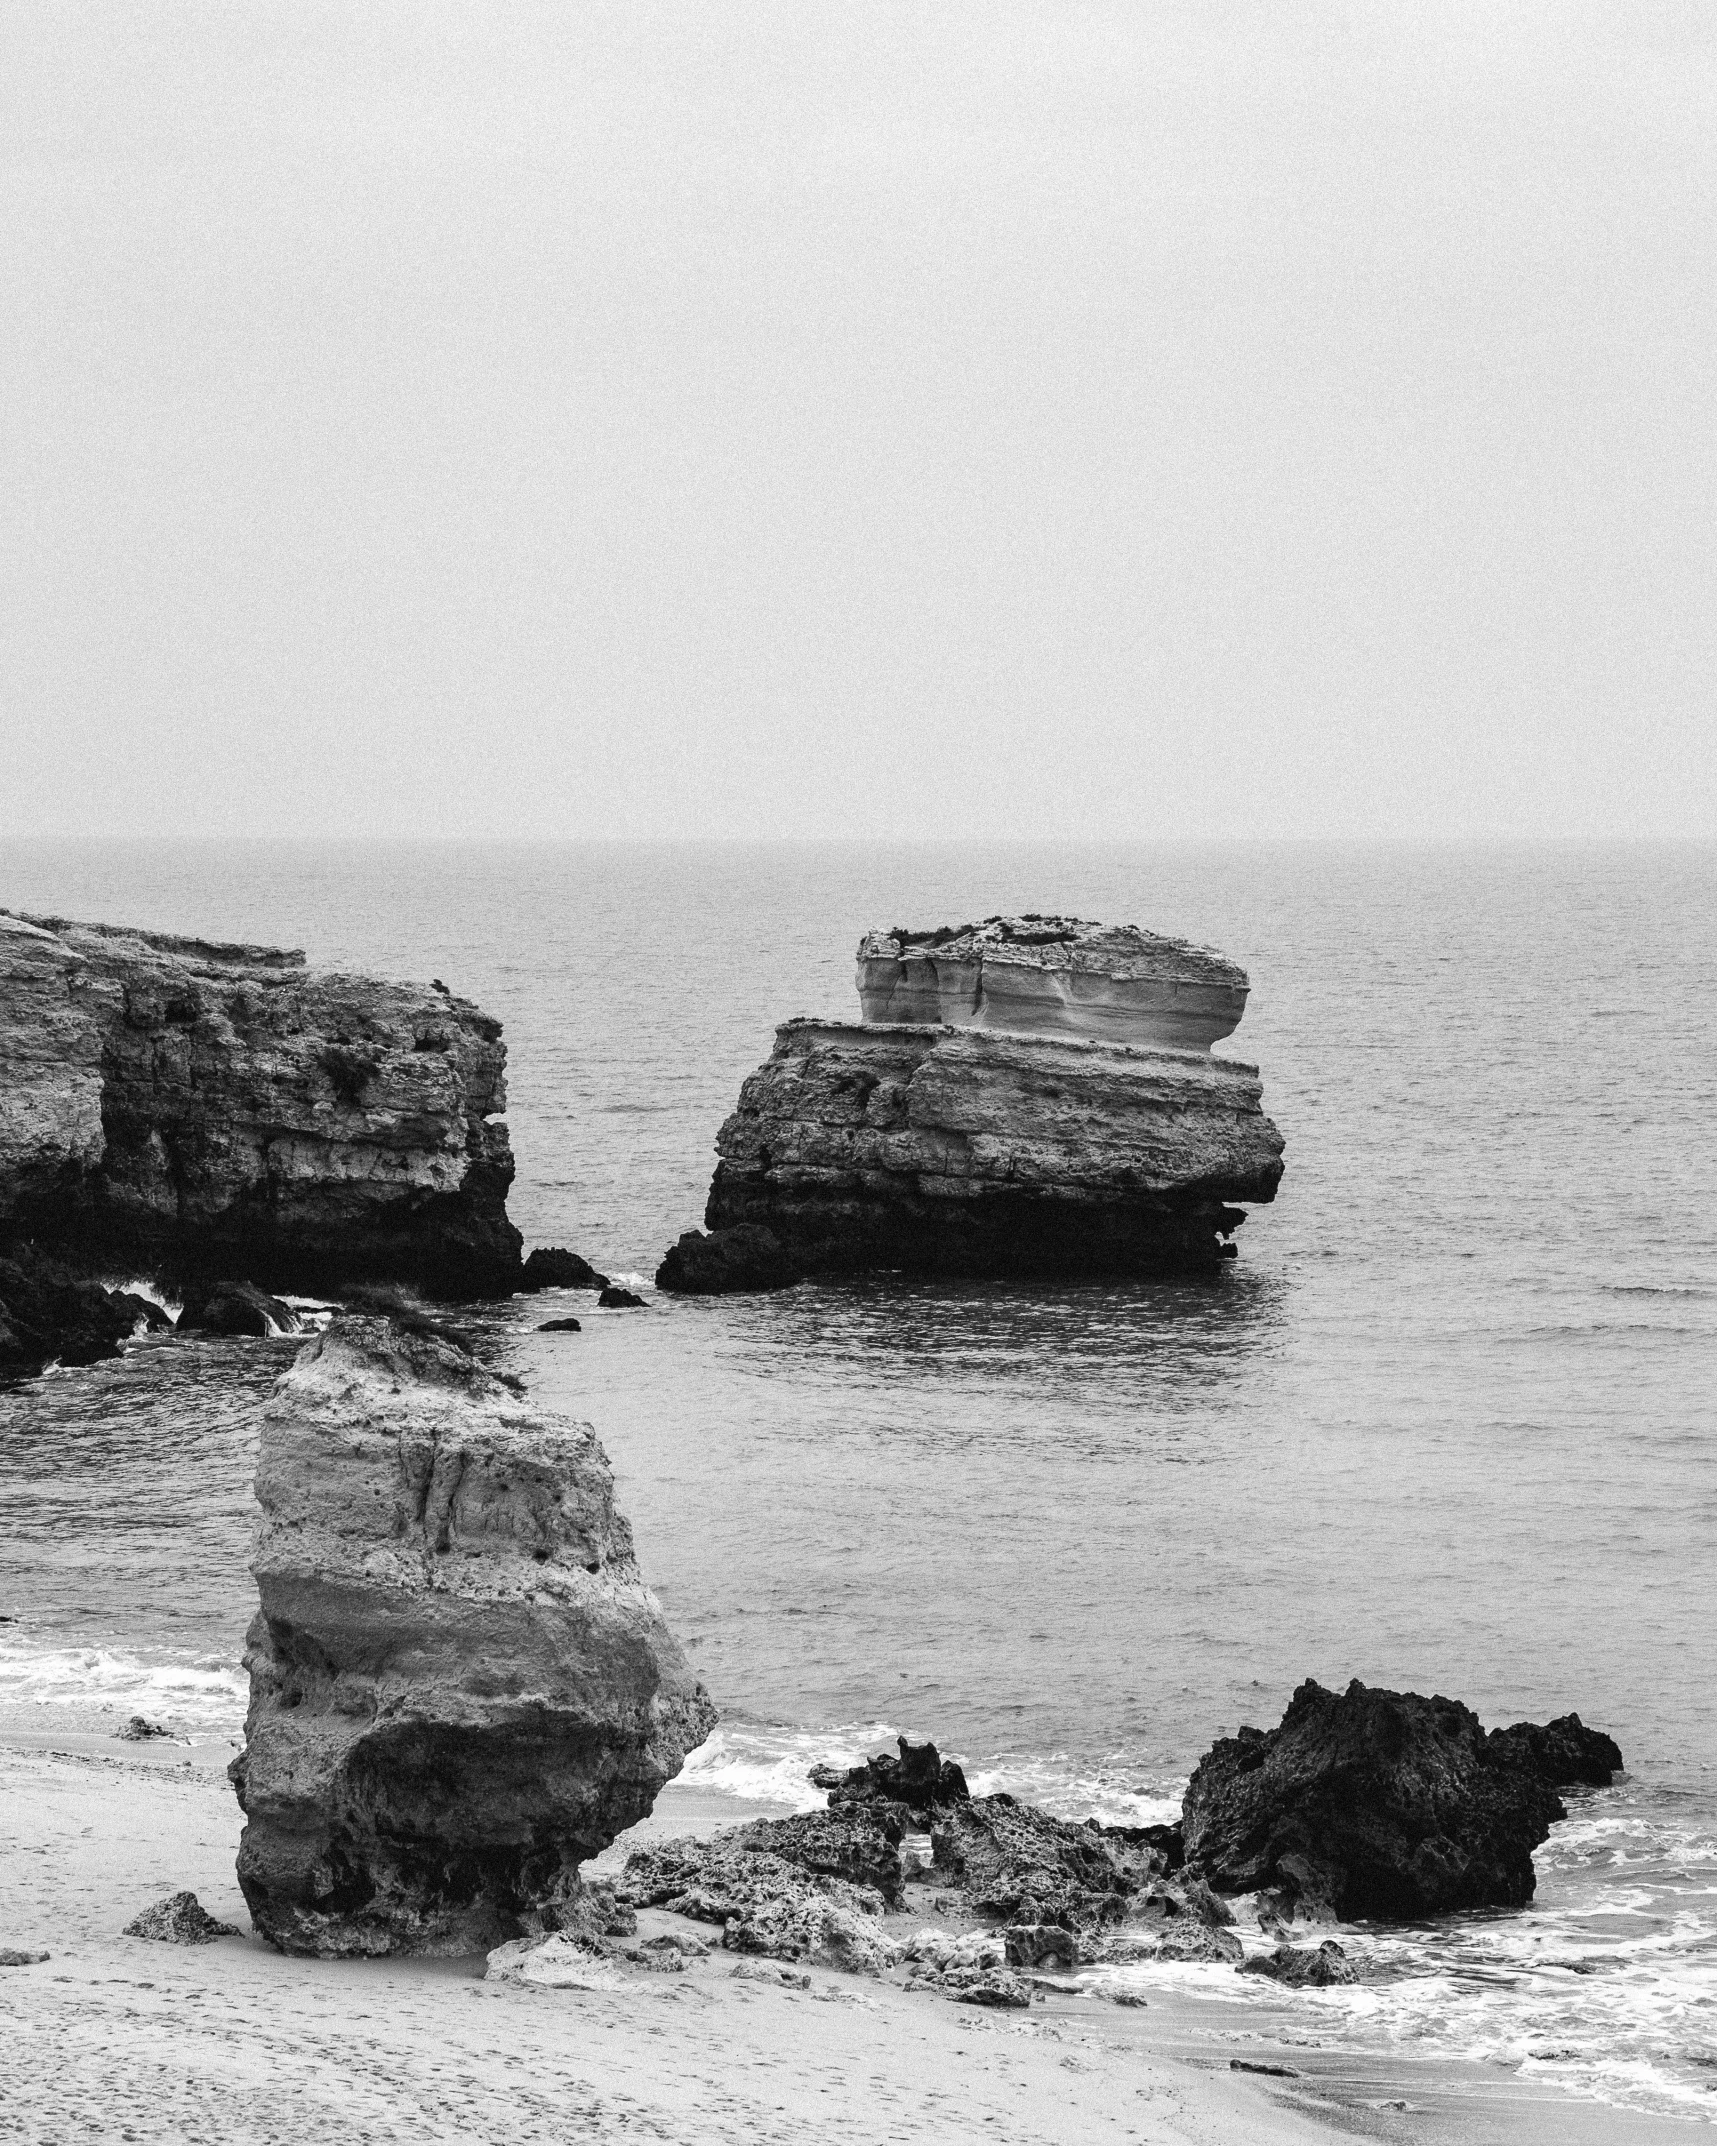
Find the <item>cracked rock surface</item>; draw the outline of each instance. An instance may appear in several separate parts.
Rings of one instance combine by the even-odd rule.
[[[644,1815],[716,1718],[638,1571],[629,1525],[613,1504],[611,1468],[591,1428],[541,1413],[447,1339],[369,1318],[342,1320],[306,1348],[276,1388],[264,1416],[256,1487],[261,1513],[253,1560],[262,1605],[249,1633],[250,1704],[246,1748],[231,1770],[247,1819],[237,1869],[258,1932],[285,1951],[326,1955],[485,1952],[522,1933],[581,1923],[579,1867]]]

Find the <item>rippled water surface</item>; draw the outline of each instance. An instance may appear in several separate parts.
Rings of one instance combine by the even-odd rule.
[[[1708,1691],[1717,1625],[1711,1406],[1717,1335],[1717,853],[1709,849],[394,849],[15,846],[0,852],[0,903],[304,946],[314,959],[449,981],[506,1022],[520,1227],[639,1276],[701,1211],[715,1130],[781,1017],[853,1010],[852,949],[862,928],[1033,907],[1137,921],[1214,943],[1250,968],[1254,998],[1229,1051],[1257,1061],[1289,1149],[1281,1196],[1241,1231],[1241,1257],[1214,1283],[1040,1288],[874,1283],[603,1315],[586,1298],[521,1300],[483,1316],[492,1344],[545,1398],[596,1421],[647,1567],[727,1718],[694,1772],[736,1792],[798,1793],[805,1761],[896,1727],[938,1735],[985,1776],[1077,1812],[1161,1811],[1216,1731],[1274,1719],[1302,1676],[1445,1690],[1495,1722],[1576,1709],[1622,1742],[1628,1780],[1581,1802],[1544,1850],[1533,1911],[1353,1940],[1372,1964],[1365,1986],[1306,1999],[1327,2031],[1484,2054],[1640,2103],[1717,2115],[1717,1739]],[[104,1695],[224,1729],[236,1718],[254,1409],[289,1347],[164,1341],[0,1397],[0,1695]],[[531,1331],[566,1308],[586,1321],[573,1337]]]

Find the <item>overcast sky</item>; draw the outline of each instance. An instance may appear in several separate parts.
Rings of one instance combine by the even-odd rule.
[[[343,5],[7,0],[0,91],[4,615],[0,622],[0,832],[1065,835],[1717,833],[1717,8],[1708,0],[1167,0],[1077,5],[411,0]]]

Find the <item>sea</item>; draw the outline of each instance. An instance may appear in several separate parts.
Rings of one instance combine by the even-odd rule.
[[[930,1736],[973,1776],[1078,1818],[1161,1820],[1215,1735],[1273,1723],[1306,1677],[1458,1696],[1491,1725],[1576,1711],[1620,1741],[1627,1771],[1609,1790],[1569,1794],[1527,1910],[1339,1932],[1365,1979],[1297,2000],[1326,2044],[1476,2059],[1585,2094],[1710,2124],[1717,2107],[1717,847],[1660,845],[128,844],[0,843],[0,905],[301,948],[316,962],[449,983],[506,1024],[516,1219],[529,1245],[565,1245],[640,1288],[646,1309],[602,1313],[589,1295],[519,1298],[476,1315],[487,1354],[602,1435],[643,1564],[723,1716],[686,1778],[715,1793],[809,1808],[808,1765]],[[852,953],[862,931],[1026,910],[1136,923],[1219,947],[1251,973],[1246,1019],[1219,1050],[1259,1065],[1287,1172],[1219,1277],[1179,1283],[973,1284],[881,1277],[730,1300],[662,1300],[648,1286],[665,1247],[701,1219],[718,1128],[785,1017],[856,1014]],[[242,1735],[250,1489],[258,1409],[294,1344],[159,1339],[0,1395],[0,1699],[151,1714],[211,1742]],[[1209,1966],[1138,1969],[1234,2004],[1253,1983]],[[581,1334],[534,1331],[570,1310]]]

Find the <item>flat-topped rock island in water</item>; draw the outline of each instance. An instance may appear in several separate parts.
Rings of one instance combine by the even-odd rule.
[[[27,1239],[84,1273],[123,1270],[246,1280],[275,1289],[326,1290],[355,1279],[409,1280],[454,1296],[498,1296],[520,1286],[520,1239],[504,1210],[514,1166],[503,1122],[505,1049],[499,1023],[443,987],[404,984],[309,967],[302,953],[0,912],[0,1239]]]
[[[736,1112],[723,1124],[705,1221],[717,1233],[747,1224],[768,1231],[797,1275],[890,1268],[961,1275],[1142,1274],[1207,1270],[1229,1255],[1245,1202],[1271,1201],[1282,1173],[1283,1138],[1263,1112],[1257,1068],[1209,1052],[1240,1020],[1249,986],[1244,972],[1219,955],[1137,929],[1026,915],[947,931],[871,933],[859,945],[860,1023],[797,1018],[779,1028],[772,1057],[744,1083]],[[696,1265],[684,1243],[661,1281]]]

